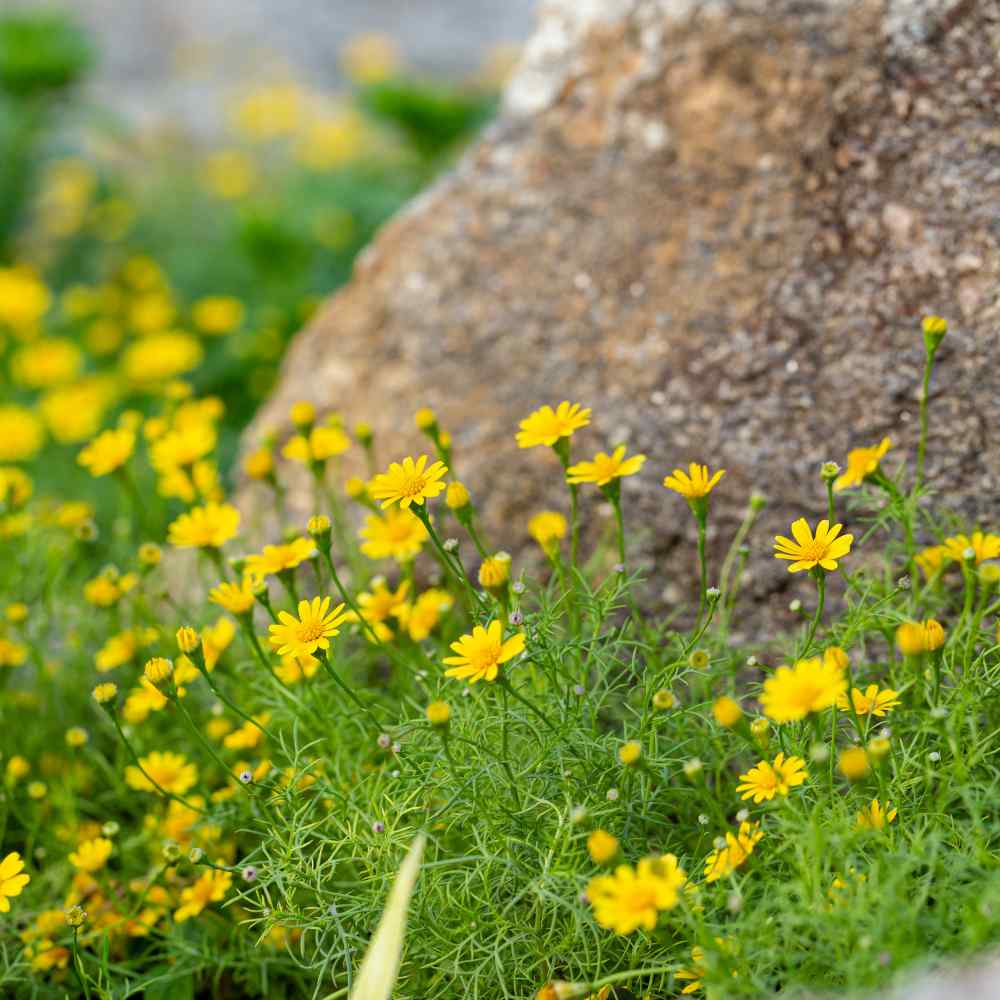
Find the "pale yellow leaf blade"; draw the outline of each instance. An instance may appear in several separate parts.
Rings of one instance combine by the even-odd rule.
[[[397,875],[381,920],[373,936],[348,1000],[389,1000],[398,974],[402,953],[409,903],[419,871],[426,838],[421,833],[413,843]]]

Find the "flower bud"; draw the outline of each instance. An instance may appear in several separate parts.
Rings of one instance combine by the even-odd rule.
[[[930,315],[924,317],[922,321],[922,330],[926,353],[932,358],[948,331],[948,322],[943,318],[938,316]]]
[[[621,746],[618,751],[618,757],[620,762],[625,766],[629,767],[636,766],[640,761],[642,754],[642,749],[641,744],[637,741],[628,741]]]
[[[676,700],[672,692],[666,689],[660,689],[654,693],[652,700],[654,707],[661,711],[669,710],[676,704]]]
[[[426,718],[431,725],[438,728],[446,727],[450,721],[451,712],[449,704],[444,701],[439,700],[429,703],[426,709]]]
[[[426,407],[422,407],[415,412],[414,421],[418,429],[426,433],[430,433],[435,428],[437,423],[437,419],[434,411]]]
[[[292,422],[297,428],[302,429],[310,427],[316,421],[316,411],[313,404],[305,400],[301,400],[294,403],[290,408],[289,415]]]
[[[457,511],[466,508],[470,503],[470,495],[468,490],[460,481],[454,481],[448,484],[446,495],[446,505],[451,509]]]
[[[197,632],[194,628],[187,626],[182,626],[177,630],[176,637],[176,641],[179,649],[182,653],[187,654],[194,652],[198,647],[199,643],[199,637]]]
[[[820,471],[821,479],[825,482],[830,482],[837,478],[841,471],[840,466],[835,462],[831,461],[827,461],[822,464]]]
[[[587,840],[587,851],[595,864],[606,864],[612,861],[619,854],[619,842],[617,838],[602,829],[596,829],[589,836]]]
[[[703,771],[703,762],[698,758],[690,758],[683,764],[683,772],[690,782],[695,782],[701,778]]]
[[[743,716],[742,708],[732,697],[722,696],[715,701],[712,708],[713,715],[720,726],[730,729],[738,725]]]
[[[144,675],[152,684],[157,685],[168,679],[173,670],[173,664],[171,660],[163,657],[154,657],[147,661],[144,667]]]

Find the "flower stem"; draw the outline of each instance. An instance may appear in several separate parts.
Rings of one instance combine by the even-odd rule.
[[[805,640],[802,656],[804,657],[808,655],[817,629],[823,614],[825,604],[826,582],[826,576],[824,571],[817,568],[814,577],[816,581],[818,590],[818,599],[816,612],[810,624]]]

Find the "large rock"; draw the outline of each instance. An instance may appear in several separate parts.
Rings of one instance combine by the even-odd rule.
[[[787,586],[791,578],[770,556],[769,536],[803,513],[818,518],[825,506],[817,467],[887,433],[912,458],[923,355],[919,317],[936,311],[953,322],[935,374],[929,481],[968,517],[994,517],[1000,507],[1000,451],[991,446],[1000,415],[1000,9],[995,0],[562,0],[547,3],[498,121],[450,174],[384,229],[359,263],[353,280],[294,342],[276,391],[248,433],[247,445],[285,422],[289,404],[300,397],[374,423],[385,460],[422,449],[410,415],[420,404],[432,406],[455,436],[457,464],[504,547],[521,545],[525,514],[564,499],[553,457],[515,448],[516,421],[541,403],[572,399],[593,407],[594,425],[577,439],[578,454],[621,441],[651,456],[643,475],[626,483],[624,504],[660,588],[673,579],[688,594],[694,525],[682,501],[659,485],[672,466],[698,459],[729,470],[712,501],[718,548],[733,530],[754,487],[772,500],[754,536],[753,591],[758,599]]]

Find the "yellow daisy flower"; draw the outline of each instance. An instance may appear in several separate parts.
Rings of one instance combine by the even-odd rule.
[[[884,807],[878,798],[874,798],[869,805],[865,806],[857,815],[857,825],[862,828],[881,831],[888,825],[895,821],[898,811],[888,802]]]
[[[827,571],[837,570],[837,561],[850,553],[853,535],[841,535],[842,525],[837,523],[831,527],[826,519],[819,521],[814,535],[805,518],[799,518],[790,527],[795,541],[784,536],[775,536],[775,558],[792,561],[788,568],[791,573],[812,569],[817,566]]]
[[[88,469],[94,477],[104,476],[122,467],[133,453],[135,444],[135,435],[131,430],[123,429],[105,430],[78,454],[78,463]]]
[[[911,656],[916,656],[939,649],[945,642],[945,632],[940,623],[933,619],[928,619],[920,622],[904,622],[897,628],[895,637],[897,646],[904,655]]]
[[[659,857],[642,859],[635,868],[625,864],[618,866],[613,874],[597,876],[589,881],[587,895],[598,923],[620,935],[626,935],[641,927],[650,932],[656,927],[660,912],[671,910],[678,904],[686,876],[673,854],[665,854]]]
[[[792,755],[786,759],[784,753],[779,752],[772,763],[761,761],[747,773],[740,776],[740,784],[736,789],[743,799],[752,799],[755,805],[773,799],[775,795],[787,796],[792,788],[802,784],[808,776],[803,759]]]
[[[540,446],[553,446],[563,437],[568,438],[577,430],[590,424],[590,408],[583,409],[580,404],[563,401],[554,409],[548,405],[544,405],[520,422],[520,430],[516,436],[517,445],[523,449]]]
[[[452,666],[445,672],[445,676],[468,680],[470,684],[484,679],[491,682],[497,678],[498,667],[523,651],[525,644],[524,633],[517,633],[506,640],[503,639],[501,622],[494,620],[486,628],[476,625],[471,634],[464,635],[450,646],[457,655],[445,658],[443,662]]]
[[[392,507],[383,514],[369,514],[358,536],[364,540],[361,546],[362,553],[372,559],[392,558],[401,563],[406,562],[416,557],[429,536],[427,530],[421,521],[410,511]]]
[[[714,882],[726,876],[744,864],[764,835],[758,822],[743,821],[736,834],[727,831],[725,837],[725,846],[715,849],[706,860],[704,870],[705,882]]]
[[[188,762],[184,756],[176,753],[154,751],[139,760],[140,767],[130,766],[125,769],[125,780],[129,787],[141,791],[156,791],[155,787],[149,778],[166,791],[176,795],[182,795],[197,783],[198,775],[194,764]]]
[[[209,592],[209,600],[235,615],[241,615],[247,613],[253,608],[254,602],[253,583],[250,577],[245,575],[239,583],[223,582]]]
[[[316,554],[316,543],[311,539],[299,537],[287,543],[278,545],[266,545],[261,553],[248,556],[245,565],[245,571],[252,581],[258,582],[268,575],[278,574],[284,571],[293,569]]]
[[[689,500],[699,499],[707,496],[724,476],[726,470],[719,470],[709,476],[709,467],[692,462],[689,466],[689,470],[687,474],[679,468],[673,470],[672,474],[664,478],[663,486],[674,491]]]
[[[24,863],[17,852],[10,852],[0,863],[0,912],[7,913],[11,909],[9,899],[20,895],[24,888],[30,881],[30,876],[23,874]]]
[[[329,597],[314,597],[312,601],[304,600],[298,603],[298,618],[286,611],[278,612],[279,622],[269,626],[269,640],[280,656],[290,655],[301,658],[315,653],[319,649],[326,650],[330,648],[329,638],[339,635],[339,626],[349,618],[343,611],[344,605],[340,604],[329,611],[331,601]]]
[[[883,717],[889,712],[900,704],[899,693],[891,689],[879,689],[877,684],[870,684],[863,692],[857,688],[851,688],[850,692],[853,703],[855,713],[859,716],[871,715],[875,717]],[[846,691],[837,696],[837,707],[846,712],[851,711]]]
[[[890,437],[884,437],[878,445],[873,447],[852,449],[847,455],[847,468],[834,482],[833,488],[836,493],[848,488],[860,485],[866,478],[877,471],[881,460],[892,447],[892,443]]]
[[[760,700],[764,713],[774,721],[781,723],[800,720],[810,713],[828,709],[846,689],[847,683],[841,658],[828,649],[822,659],[816,657],[799,661],[792,667],[784,666],[778,668],[772,676],[765,680]]]
[[[423,505],[427,499],[434,498],[446,489],[446,483],[441,481],[448,471],[447,467],[440,461],[435,462],[428,467],[428,456],[422,454],[416,461],[411,457],[405,458],[402,463],[392,463],[387,472],[377,475],[372,482],[371,492],[374,499],[382,501],[382,507],[386,509],[397,502],[402,509],[406,509],[412,504]]]
[[[975,563],[977,565],[986,560],[1000,558],[1000,535],[991,533],[985,534],[981,531],[976,531],[970,536],[961,534],[944,539],[944,545],[950,558],[960,562],[964,561],[966,550],[973,550]]]
[[[240,521],[240,512],[234,507],[228,504],[209,503],[202,507],[197,507],[180,516],[169,525],[168,538],[171,544],[177,547],[220,548],[237,534]]]
[[[582,461],[567,469],[566,481],[573,485],[589,483],[602,487],[619,478],[633,475],[639,472],[647,457],[641,454],[625,459],[626,447],[622,444],[610,455],[600,452],[590,461]]]

